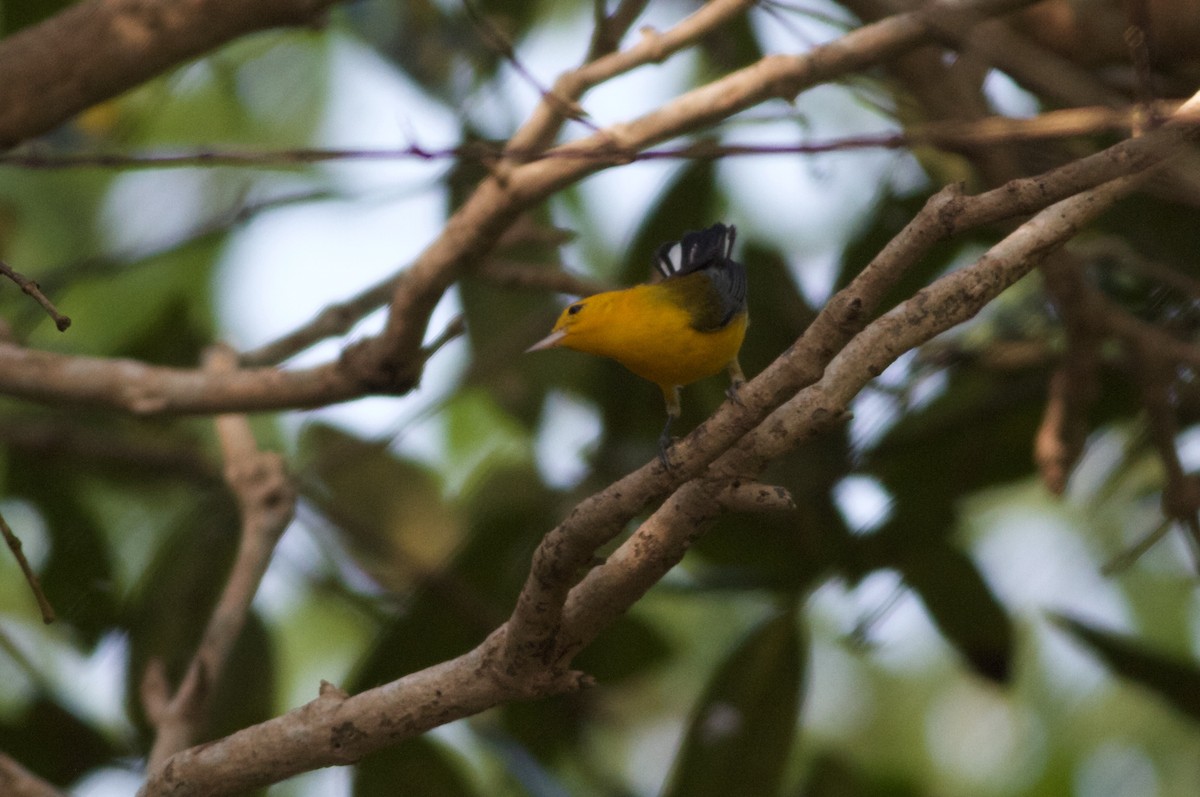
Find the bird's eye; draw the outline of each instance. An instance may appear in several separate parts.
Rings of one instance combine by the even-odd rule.
[[[581,311],[584,305],[583,303],[577,303],[569,307],[567,311],[569,315],[574,315]]]

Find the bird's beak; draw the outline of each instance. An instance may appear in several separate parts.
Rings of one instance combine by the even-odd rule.
[[[566,330],[560,329],[553,332],[543,339],[526,349],[526,353],[536,351],[557,347],[566,336]]]

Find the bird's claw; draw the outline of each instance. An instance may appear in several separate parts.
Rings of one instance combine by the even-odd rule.
[[[670,451],[675,439],[665,435],[659,442],[658,458],[665,470],[672,471],[674,466],[670,458]]]
[[[725,392],[728,399],[735,404],[739,406],[744,406],[744,405],[739,396],[739,390],[745,385],[745,381],[735,381],[730,383]]]

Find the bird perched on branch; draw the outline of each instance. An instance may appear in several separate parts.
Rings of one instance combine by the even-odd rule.
[[[738,388],[746,381],[737,358],[748,323],[745,267],[731,257],[736,234],[735,226],[718,223],[704,230],[685,234],[680,241],[667,242],[657,251],[656,266],[665,279],[655,283],[596,294],[573,303],[562,312],[551,333],[526,351],[564,347],[613,359],[635,374],[658,385],[664,395],[668,417],[659,440],[660,459],[669,468],[670,426],[680,414],[680,387],[728,369],[732,382],[727,394],[736,401]]]

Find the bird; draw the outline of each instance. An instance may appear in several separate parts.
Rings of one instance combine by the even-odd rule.
[[[667,241],[656,251],[655,266],[664,278],[657,282],[595,294],[570,304],[562,312],[549,335],[528,348],[527,352],[563,347],[613,359],[634,374],[659,386],[665,399],[667,419],[659,439],[659,459],[670,470],[671,425],[681,413],[680,388],[727,369],[732,383],[726,393],[735,403],[746,378],[737,359],[749,324],[746,267],[732,258],[736,226],[717,223],[703,230],[686,232],[678,241]]]

